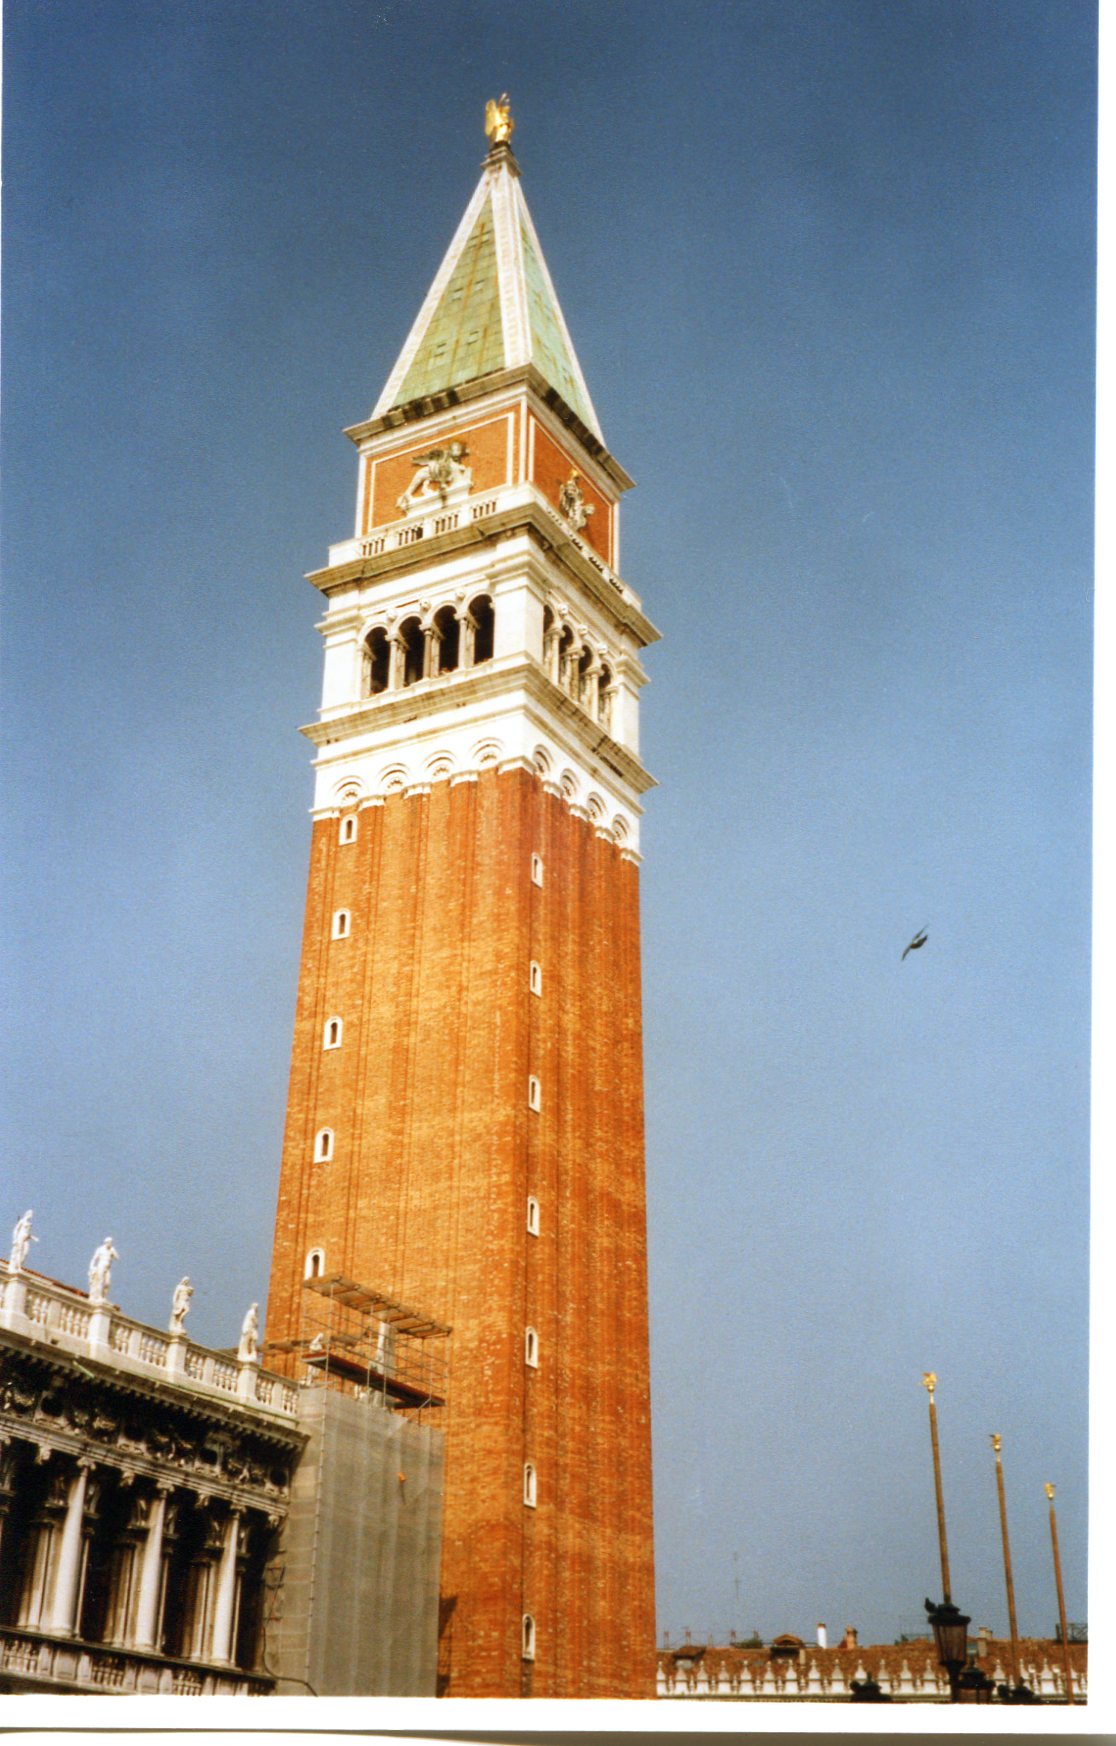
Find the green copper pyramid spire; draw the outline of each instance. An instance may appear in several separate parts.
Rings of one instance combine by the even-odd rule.
[[[480,181],[373,415],[506,368],[532,363],[595,436],[603,439],[520,186],[518,168],[509,145],[497,142],[491,150]]]
[[[504,351],[491,198],[484,201],[395,398],[395,404],[404,403],[504,367]]]

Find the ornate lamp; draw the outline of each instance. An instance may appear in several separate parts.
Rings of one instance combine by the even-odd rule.
[[[952,1601],[947,1600],[937,1605],[927,1598],[925,1606],[933,1632],[940,1663],[948,1672],[952,1702],[959,1701],[959,1684],[961,1672],[967,1660],[968,1627],[971,1621]]]

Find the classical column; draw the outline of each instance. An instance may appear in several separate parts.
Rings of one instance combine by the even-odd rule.
[[[543,665],[548,677],[554,682],[558,684],[559,674],[559,650],[560,628],[555,620],[544,633],[543,646]]]
[[[476,622],[470,613],[466,610],[459,615],[459,657],[458,664],[460,671],[474,666]]]
[[[3,1532],[5,1520],[11,1506],[16,1465],[16,1456],[10,1437],[0,1434],[0,1569],[2,1569],[3,1543]]]
[[[59,1541],[48,1628],[52,1632],[69,1636],[75,1633],[80,1592],[80,1580],[83,1566],[84,1542],[83,1532],[85,1502],[91,1461],[81,1457],[71,1484]]]
[[[164,1483],[158,1485],[154,1497],[150,1500],[146,1538],[143,1550],[135,1624],[130,1646],[141,1649],[154,1650],[158,1647],[160,1601],[163,1593],[163,1537],[168,1495],[172,1487]]]
[[[49,1616],[49,1599],[54,1563],[54,1551],[59,1531],[59,1524],[65,1512],[69,1486],[65,1473],[55,1465],[50,1472],[44,1497],[31,1522],[29,1552],[26,1560],[16,1623],[22,1629],[44,1629]],[[48,1445],[38,1445],[35,1457],[36,1467],[48,1460],[51,1452]]]
[[[218,1573],[209,1659],[219,1664],[232,1665],[233,1629],[236,1608],[237,1566],[241,1509],[233,1505],[227,1520]]]
[[[438,646],[440,642],[440,635],[435,630],[433,625],[427,625],[422,631],[424,641],[422,677],[427,678],[437,676],[438,670]]]
[[[195,1509],[195,1517],[200,1517],[202,1537],[189,1564],[185,1598],[183,1639],[180,1653],[188,1659],[207,1661],[211,1659],[214,1605],[214,1568],[223,1548],[222,1522],[212,1514],[212,1499],[199,1499]]]
[[[389,634],[389,662],[387,688],[390,691],[403,688],[405,673],[405,649],[399,633],[397,629]]]

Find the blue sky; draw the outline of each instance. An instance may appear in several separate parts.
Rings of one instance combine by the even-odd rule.
[[[662,632],[644,699],[644,757],[659,781],[644,822],[644,958],[659,1615],[671,1635],[858,1627],[865,1642],[917,1628],[938,1571],[922,1370],[936,1369],[955,1596],[978,1623],[1006,1629],[989,1431],[1002,1432],[1021,1630],[1048,1634],[1056,1617],[1042,1481],[1056,1481],[1069,1617],[1085,1619],[1095,11],[1032,0],[760,0],[530,4],[224,0],[6,0],[4,421],[6,1013],[3,1217],[36,1207],[37,1266],[76,1281],[107,1230],[121,1253],[113,1284],[129,1312],[161,1323],[179,1275],[195,1279],[192,1332],[223,1345],[266,1285],[306,867],[311,752],[294,730],[314,717],[321,674],[316,595],[301,579],[351,527],[356,468],[341,429],[369,413],[479,174],[484,99],[511,90],[525,191],[610,448],[639,483],[625,505],[623,569]],[[902,945],[925,924],[928,947],[900,963]]]

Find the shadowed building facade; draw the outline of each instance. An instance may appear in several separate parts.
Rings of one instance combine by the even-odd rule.
[[[618,497],[632,482],[607,450],[522,195],[506,107],[490,106],[490,149],[479,184],[373,415],[348,433],[359,450],[356,529],[311,579],[324,598],[325,677],[320,721],[305,730],[317,749],[310,873],[267,1322],[268,1343],[300,1342],[309,1277],[368,1282],[452,1326],[450,1382],[438,1419],[446,1433],[438,1689],[448,1695],[654,1696],[655,1678],[638,879],[640,797],[651,784],[638,752],[639,651],[657,635],[618,569]]]

